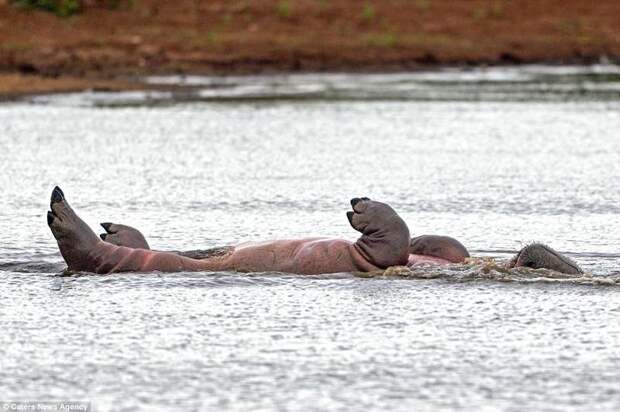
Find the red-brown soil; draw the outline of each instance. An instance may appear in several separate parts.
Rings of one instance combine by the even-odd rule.
[[[61,18],[47,12],[18,9],[7,0],[0,0],[0,74],[0,94],[83,89],[91,87],[114,88],[137,87],[129,79],[148,74],[201,73],[246,73],[282,71],[352,71],[409,70],[427,66],[496,64],[540,62],[557,63],[588,63],[604,58],[620,62],[620,0],[614,0],[228,0],[122,1],[117,9],[85,5],[83,13],[67,18]]]

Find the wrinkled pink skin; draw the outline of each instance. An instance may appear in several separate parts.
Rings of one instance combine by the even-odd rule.
[[[431,256],[414,254],[410,254],[406,266],[409,267],[413,267],[423,265],[446,265],[454,263],[449,260],[437,257]]]
[[[451,237],[436,235],[422,235],[411,239],[407,266],[412,267],[424,265],[442,265],[462,263],[470,256],[466,248],[457,240]],[[524,246],[507,264],[508,268],[526,267],[533,269],[550,269],[561,273],[577,275],[584,273],[578,264],[568,257],[563,255],[546,245],[539,243],[535,243]],[[148,243],[142,234],[135,228],[129,226],[106,223],[102,225],[107,233],[101,235],[102,239],[120,246],[127,246],[136,248],[149,249]],[[173,252],[181,255],[198,259],[220,254],[229,248],[215,248],[217,249],[196,250],[180,252]]]
[[[339,239],[327,239],[315,238],[311,239],[281,240],[258,243],[247,243],[236,246],[231,252],[223,256],[200,260],[187,258],[173,253],[130,248],[122,246],[116,246],[99,240],[92,248],[85,260],[90,263],[73,265],[66,259],[70,270],[91,271],[97,273],[105,273],[135,271],[158,271],[167,272],[190,271],[222,271],[256,272],[271,271],[305,274],[315,274],[360,271],[366,272],[381,269],[367,261],[351,242]]]
[[[357,257],[359,252],[355,250],[354,244],[345,240],[322,238],[309,239],[283,240],[257,243],[251,242],[240,244],[234,247],[234,253],[223,258],[210,258],[209,263],[215,263],[215,259],[221,259],[220,264],[209,269],[195,269],[199,270],[233,270],[241,272],[260,271],[268,271],[273,270],[292,273],[302,273],[300,268],[304,268],[303,273],[310,274],[330,273],[326,270],[338,272],[366,271],[381,270],[378,266],[369,263],[361,257],[349,262],[344,262],[340,259],[334,259],[335,255],[343,253],[343,249],[354,248],[345,254]],[[446,265],[454,263],[449,260],[431,256],[413,254],[409,254],[406,266],[411,267],[423,265]],[[263,258],[256,262],[255,256],[263,255],[264,250],[273,249],[268,252],[273,254],[274,262],[265,262]],[[118,272],[120,267],[102,267],[94,271],[98,273]],[[335,261],[342,263],[341,269],[337,269],[330,263],[327,267],[321,263],[326,261],[330,262]],[[146,271],[151,270],[146,264],[149,254],[144,255]],[[152,262],[154,267],[161,266],[161,261]],[[188,264],[179,262],[176,267],[181,268]],[[149,250],[149,252],[171,254],[181,256],[171,252],[154,252]],[[105,256],[100,259],[104,262],[111,260]],[[178,271],[174,269],[168,270],[158,269],[164,271]],[[296,244],[295,248],[291,249],[292,244]],[[136,251],[143,250],[127,248]],[[273,269],[276,265],[279,269]]]
[[[165,272],[194,271],[215,271],[262,272],[274,271],[287,273],[316,274],[347,272],[367,272],[385,269],[368,262],[352,242],[340,239],[318,238],[283,240],[256,243],[250,242],[237,245],[232,252],[224,256],[198,260],[192,259],[168,252],[161,252],[117,246],[101,241],[92,249],[88,259],[95,263],[91,271],[97,273],[105,273],[141,271],[147,272],[155,270]],[[430,256],[410,254],[405,265],[409,267],[424,265],[447,265],[453,263],[445,259]],[[270,255],[272,259],[264,259],[265,255]]]
[[[254,272],[273,271],[304,274],[313,274],[378,270],[394,265],[403,265],[408,262],[409,232],[405,222],[387,205],[364,198],[351,200],[353,211],[347,213],[351,225],[363,234],[355,243],[340,239],[315,238],[248,243],[235,246],[227,254],[198,260],[167,252],[161,252],[115,245],[102,241],[79,217],[69,205],[60,189],[56,187],[53,192],[48,215],[48,224],[70,271],[83,271],[99,273],[146,271],[176,272],[181,271],[227,271]]]
[[[407,266],[410,267],[422,265],[444,265],[463,262],[469,255],[464,247],[454,239],[443,236],[427,235],[412,238],[408,257]],[[101,224],[107,233],[101,234],[100,237],[110,243],[121,246],[127,246],[133,248],[149,249],[148,243],[140,231],[130,226],[110,223]],[[172,252],[180,255],[197,259],[204,259],[204,256],[210,256],[213,250],[194,250],[180,252],[178,251]],[[250,246],[256,246],[256,243],[239,245],[235,249],[240,251],[243,247]],[[415,253],[411,253],[412,250],[421,250],[429,252],[429,254]],[[447,255],[444,258],[436,255],[442,253]],[[430,253],[435,253],[435,255],[430,255]],[[309,238],[305,241],[311,241]],[[456,247],[452,246],[456,243]]]
[[[107,242],[120,246],[126,246],[131,248],[146,249],[150,248],[145,238],[140,231],[130,226],[110,223],[101,224],[107,233],[101,234],[100,237]],[[410,253],[408,259],[406,266],[410,267],[422,265],[443,265],[463,262],[465,258],[462,253],[458,255],[459,249],[444,258],[424,254]],[[172,253],[197,259],[202,259],[201,255],[208,255],[209,250],[192,250],[194,251],[180,252],[176,251]],[[436,237],[439,245],[444,247],[441,252],[446,250],[451,251],[445,247],[443,236],[424,235],[426,239],[432,242]],[[252,245],[247,243],[235,247],[239,250],[243,247]],[[413,238],[411,243],[415,240],[419,238]],[[421,249],[416,245],[416,249]],[[426,244],[432,244],[427,241]],[[433,252],[432,248],[429,249]]]

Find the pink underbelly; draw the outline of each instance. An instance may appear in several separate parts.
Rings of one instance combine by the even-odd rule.
[[[431,256],[414,254],[410,254],[408,260],[407,266],[409,267],[421,265],[425,264],[438,265],[445,265],[453,263],[448,260],[436,257]]]

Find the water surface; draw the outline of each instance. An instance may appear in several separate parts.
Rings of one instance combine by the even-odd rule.
[[[183,84],[176,92],[90,93],[44,96],[0,105],[0,183],[4,203],[0,211],[0,372],[0,392],[5,400],[91,400],[96,410],[456,410],[615,410],[620,404],[620,195],[620,70],[614,66],[553,68],[535,67],[381,75],[297,75],[293,76],[153,78],[149,82]],[[59,184],[76,210],[93,227],[106,220],[140,227],[154,249],[203,248],[249,240],[323,235],[355,239],[345,215],[350,197],[367,196],[390,203],[408,223],[413,234],[436,233],[458,237],[476,256],[504,260],[530,241],[543,241],[574,258],[589,273],[580,279],[566,279],[544,271],[507,272],[487,262],[442,270],[427,269],[404,276],[355,277],[350,274],[310,277],[273,273],[249,275],[227,273],[58,276],[64,265],[44,219],[53,185]]]

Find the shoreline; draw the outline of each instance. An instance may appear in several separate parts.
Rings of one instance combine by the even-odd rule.
[[[194,0],[167,2],[152,0],[129,1],[119,0],[113,9],[99,1],[84,1],[80,13],[65,18],[46,12],[16,7],[7,0],[0,0],[0,100],[31,94],[92,90],[127,90],[162,89],[143,83],[141,79],[153,75],[223,75],[340,72],[367,73],[437,70],[448,67],[485,67],[501,65],[543,64],[554,65],[587,65],[602,62],[620,63],[620,3],[616,0],[599,0],[594,5],[578,0],[520,0],[470,0],[463,2],[444,0],[248,0],[198,2]]]
[[[608,65],[620,65],[620,61],[610,60],[604,56],[599,59],[590,60],[550,61],[535,61],[516,64],[489,64],[485,62],[478,64],[464,64],[420,65],[408,68],[391,65],[382,66],[376,63],[371,67],[351,67],[323,68],[319,70],[279,70],[269,67],[258,70],[245,69],[238,67],[234,70],[229,72],[218,70],[203,70],[191,72],[145,72],[139,75],[110,77],[103,78],[95,77],[57,76],[53,77],[37,74],[26,74],[10,72],[0,72],[0,102],[12,101],[27,97],[42,95],[85,92],[89,91],[100,92],[147,91],[173,91],[198,89],[203,86],[199,86],[171,83],[148,83],[147,78],[152,76],[163,77],[205,76],[205,77],[290,75],[303,74],[383,74],[400,73],[435,72],[447,70],[473,70],[497,68],[514,68],[538,65],[552,67],[572,67],[576,66],[587,67],[603,64]]]

